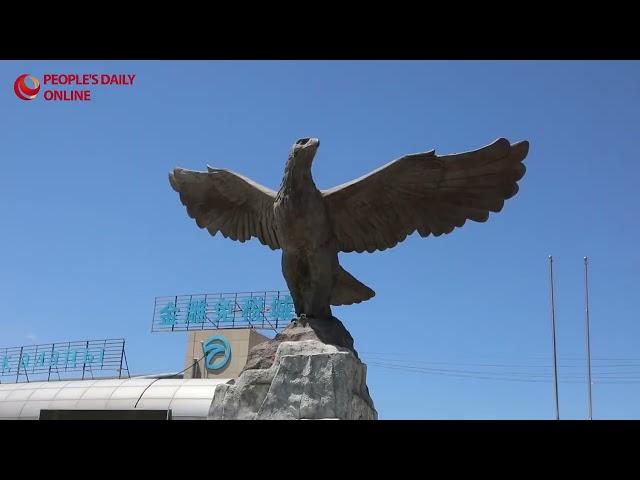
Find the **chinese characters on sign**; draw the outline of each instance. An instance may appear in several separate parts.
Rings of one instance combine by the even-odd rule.
[[[209,294],[187,295],[168,297],[156,297],[152,331],[176,331],[212,328],[253,328],[276,329],[283,328],[295,315],[293,301],[288,292],[259,292],[224,294]]]
[[[17,381],[25,380],[29,381],[50,380],[52,376],[56,379],[66,378],[85,377],[93,378],[94,374],[106,370],[118,371],[118,377],[123,370],[127,370],[123,339],[97,340],[66,342],[25,346],[0,349],[0,377],[11,377]]]

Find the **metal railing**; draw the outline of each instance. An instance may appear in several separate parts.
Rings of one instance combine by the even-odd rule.
[[[71,341],[15,347],[0,348],[0,381],[7,382],[64,380],[74,379],[101,378],[107,373],[117,372],[117,377],[121,378],[124,371],[129,377],[129,370],[125,350],[125,339],[110,339]]]

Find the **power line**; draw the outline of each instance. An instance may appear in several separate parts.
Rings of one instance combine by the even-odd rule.
[[[440,369],[432,369],[407,365],[401,365],[371,361],[367,365],[389,369],[415,373],[482,380],[490,380],[535,383],[548,383],[552,382],[551,374],[546,374],[547,378],[529,378],[510,374],[503,372],[478,372],[461,370],[455,371]],[[635,384],[640,383],[640,376],[638,377],[611,377],[592,380],[598,384]],[[564,383],[580,384],[584,384],[586,380],[582,375],[575,376],[562,376]],[[575,380],[575,378],[583,378],[583,380]]]
[[[443,361],[423,360],[394,358],[390,358],[378,353],[361,352],[363,357],[379,360],[410,363],[415,363],[433,365],[456,366],[487,367],[527,368],[532,368],[547,369],[553,366],[549,364],[501,363],[484,363],[462,362],[451,362]],[[640,363],[606,364],[598,365],[592,364],[592,368],[627,367],[640,367]],[[559,366],[566,368],[584,368],[584,364],[577,365],[573,365],[563,362],[559,362]]]

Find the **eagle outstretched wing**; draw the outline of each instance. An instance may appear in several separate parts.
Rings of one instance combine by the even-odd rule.
[[[518,190],[517,181],[523,177],[526,169],[522,162],[528,152],[529,144],[525,141],[512,144],[502,137],[491,144],[475,151],[449,155],[439,156],[433,151],[404,156],[358,179],[322,192],[337,240],[339,250],[345,252],[370,252],[391,248],[417,230],[423,238],[431,234],[435,236],[452,232],[455,227],[461,227],[467,219],[483,223],[489,218],[489,212],[500,212],[505,200],[515,195]]]
[[[196,220],[197,225],[201,228],[206,228],[212,236],[219,232],[225,237],[244,242],[254,236],[263,244],[267,245],[272,249],[281,248],[274,222],[273,208],[276,192],[245,177],[227,170],[208,167],[208,172],[193,171],[177,168],[168,175],[171,187],[180,194],[181,201],[186,207],[188,215]]]

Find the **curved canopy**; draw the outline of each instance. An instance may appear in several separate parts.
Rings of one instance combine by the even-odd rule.
[[[140,378],[56,381],[50,382],[32,382],[8,384],[0,384],[0,420],[9,419],[39,419],[41,409],[62,410],[172,410],[172,419],[205,419],[208,415],[210,405],[217,385],[225,383],[230,379],[180,379],[144,377]]]

